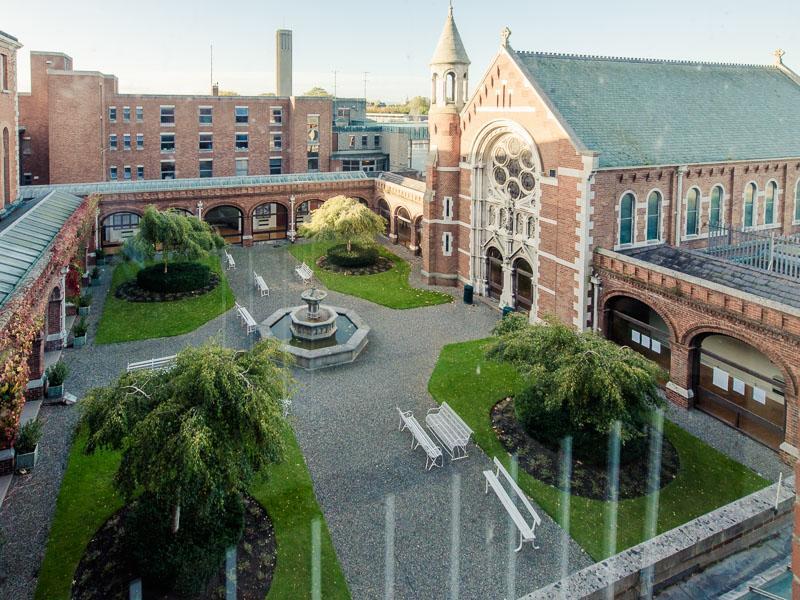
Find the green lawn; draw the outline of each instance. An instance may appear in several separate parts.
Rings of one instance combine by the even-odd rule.
[[[277,540],[277,555],[276,568],[267,600],[279,600],[311,597],[311,523],[316,518],[321,519],[321,598],[349,599],[349,591],[314,494],[311,479],[293,433],[288,427],[285,436],[287,455],[284,463],[272,466],[262,478],[252,486],[251,493],[267,510],[273,522]],[[55,514],[35,596],[36,600],[69,599],[73,575],[87,545],[98,528],[123,504],[111,485],[121,455],[113,452],[99,452],[90,456],[83,454],[87,435],[79,433],[70,451],[67,468],[57,502]]]
[[[329,289],[361,298],[394,309],[408,309],[447,303],[453,301],[453,297],[448,294],[411,287],[408,282],[410,270],[410,265],[404,260],[381,247],[381,254],[394,262],[395,267],[383,273],[373,275],[349,276],[330,272],[320,268],[316,264],[317,259],[324,254],[334,242],[316,242],[318,243],[296,244],[290,247],[291,254],[298,260],[307,263],[314,271],[316,276]]]
[[[679,453],[681,468],[676,479],[662,489],[659,497],[657,529],[659,533],[666,531],[768,485],[768,481],[717,451],[667,420],[664,431]],[[429,390],[438,402],[447,401],[475,431],[475,440],[489,456],[498,456],[508,466],[510,458],[491,428],[489,412],[495,402],[518,391],[523,381],[511,366],[487,361],[482,350],[488,339],[448,345],[443,349],[429,383]],[[570,534],[596,561],[608,556],[605,534],[610,502],[570,497]],[[618,501],[616,552],[645,540],[645,515],[649,497]],[[520,486],[561,525],[561,492],[521,471]]]
[[[202,296],[170,302],[150,303],[140,303],[130,302],[116,298],[113,293],[117,286],[133,278],[141,266],[134,262],[124,262],[116,266],[113,273],[111,288],[108,294],[95,338],[94,344],[105,344],[179,335],[190,332],[233,307],[235,299],[223,271],[218,257],[213,255],[202,261],[211,267],[221,278],[221,283],[212,291]]]

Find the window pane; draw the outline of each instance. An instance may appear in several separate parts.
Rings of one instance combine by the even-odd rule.
[[[632,194],[627,194],[621,199],[620,214],[620,225],[619,244],[630,244],[633,240],[633,214],[635,201]]]
[[[746,189],[744,211],[744,223],[745,227],[751,227],[753,223],[754,201],[757,191],[755,184],[750,183]]]
[[[776,190],[777,186],[773,181],[768,185],[766,202],[765,209],[765,224],[772,224],[774,219],[774,204],[776,195]]]
[[[710,209],[709,224],[710,228],[715,229],[719,228],[721,224],[722,194],[722,189],[718,186],[712,190]]]
[[[660,219],[661,197],[660,192],[652,192],[648,198],[647,219],[647,239],[648,241],[660,239]]]
[[[698,220],[699,198],[699,192],[695,188],[689,191],[687,202],[686,235],[697,235],[698,231]]]

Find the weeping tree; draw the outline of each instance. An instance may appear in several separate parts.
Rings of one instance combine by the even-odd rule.
[[[186,215],[174,210],[160,211],[150,204],[145,210],[143,215],[140,219],[137,233],[126,242],[126,254],[137,255],[153,260],[157,252],[161,252],[164,273],[168,273],[168,265],[171,260],[197,260],[206,257],[212,250],[221,248],[224,244],[222,237],[215,233],[209,224],[192,216]]]
[[[606,437],[619,421],[621,428],[620,441],[633,447],[645,437],[651,411],[664,403],[658,392],[658,382],[663,373],[657,365],[632,349],[618,345],[591,332],[579,333],[551,317],[540,324],[529,325],[526,318],[512,315],[503,319],[495,330],[496,339],[487,350],[488,358],[513,364],[526,380],[525,388],[515,399],[515,410],[520,423],[536,438],[556,445],[563,436],[572,436],[576,451],[588,454],[602,454]]]
[[[124,545],[145,579],[158,587],[190,594],[200,589],[221,563],[225,548],[236,543],[242,534],[244,515],[242,497],[254,477],[265,467],[282,459],[284,426],[281,400],[289,397],[294,384],[287,367],[291,360],[274,340],[264,340],[248,351],[229,350],[213,342],[201,347],[184,349],[178,356],[176,366],[169,370],[126,373],[110,386],[91,390],[82,403],[81,424],[88,430],[87,454],[102,449],[121,451],[121,460],[113,482],[129,506],[124,527]]]
[[[311,213],[310,221],[302,226],[299,231],[300,235],[313,239],[342,241],[346,243],[347,251],[351,253],[353,243],[372,244],[377,236],[385,230],[386,223],[384,218],[376,214],[357,200],[343,196],[337,196],[328,200]]]

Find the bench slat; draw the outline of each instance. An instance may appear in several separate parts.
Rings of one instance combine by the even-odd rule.
[[[534,520],[535,526],[541,525],[541,519],[531,504],[527,496],[504,467],[497,457],[494,457],[493,462],[498,471],[505,479],[509,485],[521,501]]]
[[[533,539],[534,535],[533,531],[525,521],[518,509],[504,488],[495,474],[491,471],[483,471],[484,476],[498,498],[522,535],[523,539],[528,540]]]

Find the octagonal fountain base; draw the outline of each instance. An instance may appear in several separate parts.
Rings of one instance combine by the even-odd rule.
[[[324,368],[354,362],[367,344],[370,329],[355,311],[326,305],[319,307],[321,311],[327,311],[328,331],[333,331],[326,337],[311,339],[316,336],[303,336],[303,327],[298,328],[298,316],[302,317],[306,310],[306,306],[300,306],[281,308],[259,324],[259,330],[262,338],[272,337],[283,342],[284,350],[293,355],[297,366],[309,370]]]

